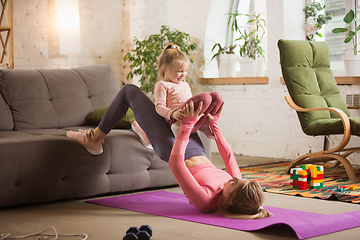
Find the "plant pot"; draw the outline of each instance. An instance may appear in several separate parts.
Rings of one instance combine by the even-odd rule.
[[[263,58],[254,59],[252,58],[239,58],[238,61],[240,65],[240,77],[261,77],[262,75],[262,67],[264,60]]]
[[[346,74],[348,76],[360,76],[360,55],[351,55],[347,56],[344,56],[342,57],[344,62]]]
[[[236,54],[221,54],[217,57],[219,73],[219,77],[236,77],[236,61],[238,57]]]

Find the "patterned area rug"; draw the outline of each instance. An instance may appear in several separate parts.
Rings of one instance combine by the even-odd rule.
[[[242,167],[241,172],[244,178],[257,180],[266,192],[290,195],[299,195],[303,197],[326,199],[330,199],[353,203],[360,203],[360,166],[354,166],[356,177],[357,175],[357,182],[353,183],[348,180],[345,170],[342,166],[338,167],[332,167],[332,165],[327,164],[323,164],[325,170],[324,173],[324,187],[321,189],[317,189],[299,190],[290,188],[290,175],[285,173],[285,168],[289,165],[289,161],[285,163],[279,163],[266,165],[247,167]],[[336,191],[338,186],[349,186],[352,185],[357,185],[359,190],[350,190],[346,187],[343,192]]]

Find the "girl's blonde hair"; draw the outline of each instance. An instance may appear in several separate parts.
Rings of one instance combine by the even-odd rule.
[[[273,215],[262,207],[265,199],[263,194],[263,190],[258,182],[254,180],[250,180],[249,182],[235,190],[233,194],[232,194],[227,198],[221,200],[221,205],[220,212],[224,214],[227,218],[248,219],[261,219]]]
[[[164,73],[163,68],[165,66],[170,69],[177,65],[177,64],[188,63],[189,59],[187,57],[180,49],[176,44],[170,43],[166,45],[166,46],[161,53],[159,57],[158,65],[159,73],[159,80],[164,79],[165,75],[165,71]]]

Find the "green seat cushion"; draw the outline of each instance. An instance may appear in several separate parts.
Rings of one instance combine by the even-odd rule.
[[[340,118],[333,118],[331,119],[319,119],[315,121],[314,121],[304,129],[302,130],[308,135],[314,135],[312,136],[321,135],[342,134],[344,133],[344,128],[342,122]],[[349,120],[350,118],[351,133],[354,135],[360,136],[360,117],[350,117]]]
[[[116,124],[114,128],[121,129],[129,129],[131,128],[131,124],[135,119],[133,111],[129,108],[126,114],[121,121],[120,121]],[[106,106],[96,110],[87,116],[86,119],[88,123],[98,125],[100,122],[109,106]]]
[[[360,136],[360,117],[350,117],[349,120],[350,118],[351,131],[353,135],[355,135]]]

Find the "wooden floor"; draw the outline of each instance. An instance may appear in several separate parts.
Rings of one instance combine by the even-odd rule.
[[[153,235],[150,240],[167,240],[171,239],[188,240],[217,240],[221,239],[272,240],[298,239],[295,234],[289,227],[273,228],[252,232],[239,231],[235,230],[152,215],[145,214],[121,209],[102,206],[85,202],[86,198],[76,200],[60,201],[48,203],[19,206],[0,209],[0,234],[25,235],[42,231],[54,225],[59,234],[63,234],[86,233],[90,240],[109,240],[122,239],[127,229],[132,226],[150,225],[153,229]],[[265,198],[265,207],[270,206],[326,214],[337,214],[355,211],[360,211],[360,205],[341,202],[276,194],[264,192]],[[360,233],[360,227],[313,238],[318,240],[341,239],[359,239]],[[281,160],[282,159],[259,158],[240,156],[236,156],[238,162],[240,166],[262,164]],[[214,154],[211,159],[217,167],[222,167],[222,161],[220,155]],[[160,189],[165,191],[182,193],[182,190],[178,187]],[[59,240],[66,239],[83,239],[79,237],[69,238],[60,237]],[[26,239],[40,239],[34,237]]]
[[[272,158],[258,157],[252,157],[240,155],[235,155],[235,157],[239,166],[247,166],[258,165],[262,164],[278,162],[289,161],[290,160]],[[219,153],[212,153],[211,160],[216,167],[221,168],[225,168],[225,166],[221,157]]]

